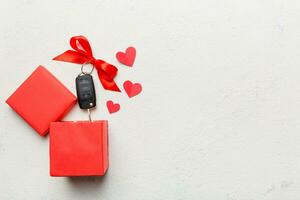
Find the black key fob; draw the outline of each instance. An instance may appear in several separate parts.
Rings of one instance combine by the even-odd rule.
[[[88,74],[80,74],[76,79],[76,88],[79,106],[82,109],[88,109],[92,108],[96,106],[96,101],[95,90],[92,76]]]

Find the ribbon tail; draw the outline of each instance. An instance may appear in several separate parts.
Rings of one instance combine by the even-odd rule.
[[[54,60],[67,62],[81,64],[85,63],[91,60],[89,59],[91,58],[89,58],[83,54],[72,50],[68,50],[63,53],[59,55],[52,59]]]
[[[109,80],[105,77],[106,76],[100,73],[102,72],[97,71],[99,79],[104,89],[118,92],[122,92],[121,91],[117,85],[114,80]]]

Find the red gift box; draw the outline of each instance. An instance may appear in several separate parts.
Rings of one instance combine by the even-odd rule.
[[[100,121],[95,121],[91,122],[87,121],[77,122],[53,122],[50,126],[50,176],[103,176],[108,168],[108,129],[106,120],[102,120]]]
[[[58,80],[51,74],[48,70],[41,66],[39,66],[22,84],[7,100],[6,103],[12,108],[29,124],[42,136],[47,134],[51,122],[59,121],[76,102],[76,97]]]

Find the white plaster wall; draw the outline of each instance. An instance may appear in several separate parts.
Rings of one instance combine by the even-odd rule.
[[[300,92],[300,0],[202,0],[170,1],[154,0],[148,1],[126,0],[119,1],[97,0],[86,1],[72,0],[59,1],[17,0],[1,0],[0,13],[0,67],[2,75],[0,81],[0,199],[19,200],[61,200],[97,199],[114,200],[150,200],[159,199],[186,200],[300,200]],[[119,66],[119,75],[116,80],[120,86],[127,79],[143,83],[144,90],[142,94],[129,100],[125,94],[120,95],[104,91],[95,77],[98,99],[98,108],[93,114],[93,119],[108,119],[110,127],[110,170],[104,178],[54,178],[49,176],[48,139],[39,136],[3,102],[39,64],[44,65],[75,93],[74,78],[79,72],[79,66],[50,60],[69,48],[69,37],[80,34],[89,38],[96,57],[104,59]],[[130,45],[137,47],[137,57],[134,67],[130,69],[118,64],[114,54]],[[112,115],[107,114],[105,103],[109,98],[120,102],[122,110]],[[65,120],[87,120],[87,114],[76,107],[67,116]]]

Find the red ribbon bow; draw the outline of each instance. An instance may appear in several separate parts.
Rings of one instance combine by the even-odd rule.
[[[80,64],[90,63],[91,64],[96,68],[99,79],[105,89],[113,91],[117,91],[120,92],[120,90],[117,85],[114,81],[114,78],[117,74],[118,69],[114,66],[104,61],[99,59],[95,59],[93,56],[92,50],[88,41],[86,37],[82,36],[75,36],[70,39],[70,46],[75,50],[68,50],[52,59],[54,60],[68,62]]]

